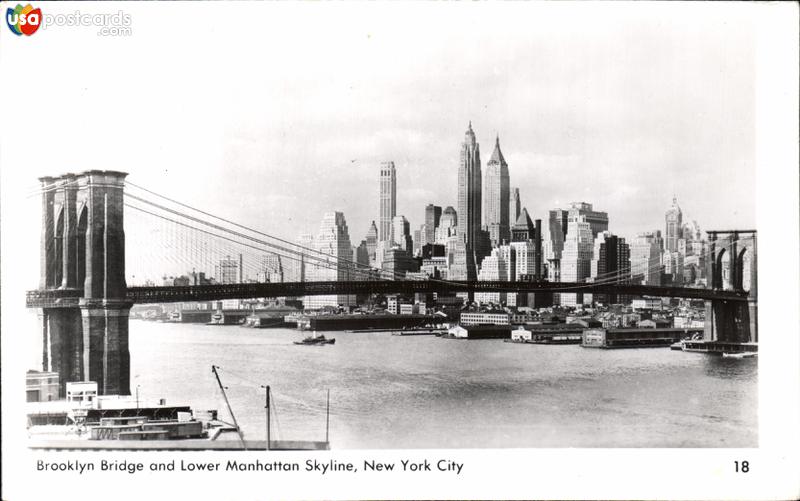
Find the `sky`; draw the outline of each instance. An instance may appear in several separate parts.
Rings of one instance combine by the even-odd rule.
[[[751,228],[755,223],[755,31],[746,6],[732,4],[720,9],[707,4],[471,4],[209,4],[174,3],[155,9],[146,4],[42,4],[44,13],[127,13],[131,20],[131,36],[101,37],[93,27],[49,26],[30,37],[16,37],[3,29],[1,60],[3,95],[16,97],[5,101],[0,148],[4,194],[35,190],[37,176],[96,169],[128,171],[131,182],[285,239],[317,231],[324,211],[343,211],[354,244],[363,239],[371,221],[378,218],[379,162],[393,160],[397,167],[397,210],[418,230],[427,203],[456,206],[459,148],[470,120],[481,146],[484,169],[498,133],[512,183],[532,217],[547,220],[546,211],[582,200],[609,214],[610,230],[623,236],[664,227],[664,213],[676,196],[687,220],[696,219],[703,229]],[[34,195],[14,217],[29,218],[25,240],[35,249],[39,238],[39,201]]]

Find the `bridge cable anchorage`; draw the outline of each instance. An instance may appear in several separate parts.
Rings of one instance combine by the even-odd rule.
[[[326,261],[330,260],[331,256],[321,251],[290,242],[281,238],[273,236],[209,213],[157,193],[128,181],[127,180],[126,184],[147,192],[181,206],[205,215],[246,230],[289,245],[323,256]],[[298,252],[291,249],[285,249],[265,241],[248,236],[220,226],[163,206],[154,202],[144,199],[128,193],[124,193],[128,196],[134,199],[154,206],[172,213],[215,228],[216,229],[234,234],[242,238],[246,238],[259,243],[279,248],[287,252]],[[386,273],[385,270],[379,270],[372,268],[366,270],[363,265],[351,260],[337,258],[337,264],[340,260],[355,266],[352,271],[357,273],[361,272],[372,273],[377,270],[381,277]],[[395,272],[389,272],[395,279],[408,280],[403,274]],[[435,281],[445,284],[456,284],[446,280],[430,278],[429,280]],[[305,257],[314,258],[314,256],[306,253],[300,253]]]

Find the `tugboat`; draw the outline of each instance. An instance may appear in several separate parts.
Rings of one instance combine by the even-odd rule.
[[[327,339],[324,335],[320,334],[320,335],[313,334],[305,338],[301,341],[295,341],[294,344],[299,345],[316,345],[335,344],[335,338]]]

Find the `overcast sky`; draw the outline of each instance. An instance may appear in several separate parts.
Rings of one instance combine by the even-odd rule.
[[[546,219],[546,210],[584,200],[609,213],[611,230],[629,237],[640,231],[664,228],[664,213],[676,195],[687,219],[696,219],[703,229],[749,228],[755,225],[754,30],[742,4],[523,4],[213,4],[43,4],[43,12],[126,12],[132,16],[132,37],[100,37],[89,27],[50,27],[29,37],[15,37],[3,27],[2,63],[4,99],[2,141],[3,189],[15,191],[36,185],[35,177],[93,168],[129,171],[132,182],[285,238],[316,231],[324,211],[344,211],[354,244],[363,238],[371,220],[377,219],[379,162],[392,159],[397,166],[398,210],[418,229],[426,203],[456,206],[459,147],[470,119],[480,144],[484,169],[498,132],[511,177],[532,217]],[[38,246],[39,202],[35,197],[18,217],[30,217],[32,246]]]

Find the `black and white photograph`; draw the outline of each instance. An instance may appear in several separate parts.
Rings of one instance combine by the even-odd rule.
[[[14,2],[2,1],[0,150],[3,458],[3,500],[188,497],[206,499],[642,498],[775,499],[800,496],[798,338],[797,3],[710,2],[326,3],[316,2]]]

